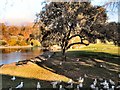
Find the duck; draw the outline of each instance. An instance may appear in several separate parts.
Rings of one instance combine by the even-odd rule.
[[[22,82],[17,86],[15,87],[18,88],[23,88],[24,84],[23,86],[24,83]]]

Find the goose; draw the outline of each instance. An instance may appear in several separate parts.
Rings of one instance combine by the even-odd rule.
[[[12,81],[16,80],[16,77],[14,75],[11,79]]]
[[[37,82],[37,89],[41,88],[40,82]]]
[[[55,82],[51,82],[51,83],[53,86],[53,88],[57,88],[57,86],[55,86],[59,83],[56,81]]]
[[[22,88],[23,86],[23,82],[22,82],[17,86],[15,87],[17,88]]]

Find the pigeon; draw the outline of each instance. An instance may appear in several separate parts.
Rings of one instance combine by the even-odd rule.
[[[16,80],[15,76],[14,75],[11,79],[12,81]]]
[[[51,82],[51,83],[53,86],[53,88],[57,88],[57,86],[55,86],[59,83],[56,81],[55,82]]]
[[[23,86],[23,82],[22,82],[15,88],[22,88]]]
[[[40,82],[37,82],[37,89],[41,88]]]

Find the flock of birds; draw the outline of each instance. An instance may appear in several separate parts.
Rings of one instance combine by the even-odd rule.
[[[93,90],[116,90],[116,89],[120,90],[120,81],[117,86],[114,81],[110,79],[108,80],[98,79],[94,79],[91,85],[90,84],[90,89]],[[52,88],[55,88],[53,89],[57,88],[57,90],[66,90],[74,88],[72,89],[75,90],[73,89],[78,90],[82,90],[80,89],[84,88],[84,83],[83,85],[84,81],[84,78],[80,77],[79,77],[78,81],[77,81],[75,85],[75,83],[71,78],[67,83],[66,82],[67,86],[63,86],[65,85],[61,82],[63,81],[55,81],[51,82]],[[16,88],[23,88],[24,86],[24,82],[23,81],[19,83],[20,84],[15,87]],[[36,90],[38,90],[43,87],[41,86],[40,82],[37,82],[36,88],[38,89]],[[17,80],[16,79],[16,77],[14,76],[10,79],[13,81]],[[120,80],[120,73],[118,76]],[[9,88],[9,90],[12,90],[12,88]]]

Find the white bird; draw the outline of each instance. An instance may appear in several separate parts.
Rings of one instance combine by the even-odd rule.
[[[23,82],[22,82],[15,88],[22,88],[23,86]]]
[[[37,82],[37,89],[41,88],[40,82]]]
[[[105,89],[109,89],[109,84],[106,79],[103,83],[100,84],[105,86],[102,87]]]
[[[48,58],[51,58],[52,55],[48,55]]]
[[[79,88],[79,85],[77,85],[77,90],[81,90]]]
[[[59,90],[65,90],[61,84],[59,87]]]
[[[120,78],[120,74],[118,74],[119,79]]]
[[[51,83],[53,86],[53,88],[57,88],[57,86],[55,86],[59,83],[56,81],[55,82],[51,82]]]
[[[97,84],[97,80],[96,78],[93,82],[94,86],[95,85]]]
[[[96,88],[94,84],[91,84],[90,87],[91,89],[95,89]]]
[[[115,87],[117,88],[115,89],[120,89],[120,85]]]
[[[86,79],[88,77],[85,73],[84,76]]]
[[[12,81],[16,80],[15,76],[14,75],[11,79]]]
[[[62,65],[62,62],[58,63],[61,65]]]
[[[79,86],[81,89],[83,87],[83,83],[80,83]]]
[[[115,82],[110,79],[109,80],[109,81],[111,85],[115,85]]]
[[[84,82],[84,78],[80,77],[79,77],[78,81],[79,83],[83,83]]]

